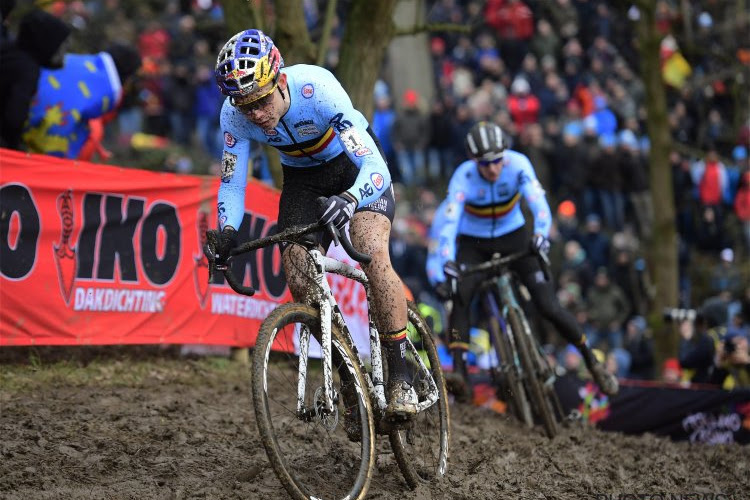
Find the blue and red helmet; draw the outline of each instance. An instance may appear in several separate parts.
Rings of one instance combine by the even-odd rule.
[[[249,29],[236,34],[223,46],[219,53],[215,70],[215,77],[220,90],[224,95],[236,98],[248,96],[275,80],[284,64],[280,53],[271,38],[259,30]]]

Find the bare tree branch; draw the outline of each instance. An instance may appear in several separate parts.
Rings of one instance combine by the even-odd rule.
[[[324,64],[330,38],[330,34],[337,5],[337,0],[329,0],[327,3],[326,11],[323,25],[320,39],[318,43],[318,52],[316,62],[319,66]]]
[[[414,26],[406,28],[398,28],[395,32],[394,36],[409,36],[427,32],[453,32],[470,33],[473,26],[448,23],[427,23],[425,24],[415,24]]]

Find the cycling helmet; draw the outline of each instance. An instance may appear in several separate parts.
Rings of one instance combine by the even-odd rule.
[[[467,150],[473,158],[500,159],[507,147],[505,135],[500,127],[492,122],[482,121],[474,125],[467,134],[465,140],[465,145]]]
[[[236,34],[223,46],[219,53],[215,70],[215,77],[220,90],[224,95],[232,97],[245,97],[270,83],[275,81],[281,68],[284,64],[280,53],[271,38],[259,30],[249,29]]]

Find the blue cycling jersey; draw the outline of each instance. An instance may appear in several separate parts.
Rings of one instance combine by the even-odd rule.
[[[346,191],[356,198],[359,206],[364,206],[378,199],[390,185],[391,180],[385,161],[380,154],[373,139],[367,131],[368,123],[365,117],[354,108],[348,95],[332,73],[321,67],[301,64],[285,68],[281,71],[286,74],[290,107],[273,130],[265,130],[254,124],[226,99],[222,107],[220,121],[224,136],[224,146],[222,159],[221,184],[218,195],[219,227],[227,225],[238,228],[242,220],[249,159],[252,139],[279,149],[282,163],[290,167],[307,167],[321,165],[344,152],[360,170],[353,186]]]
[[[431,242],[427,264],[428,279],[434,285],[445,280],[443,265],[450,260],[455,260],[457,235],[465,235],[480,238],[496,238],[516,230],[526,224],[521,205],[521,195],[526,200],[534,219],[534,232],[548,237],[551,223],[551,212],[542,187],[528,158],[523,154],[507,149],[504,154],[503,165],[499,178],[493,183],[480,176],[476,161],[468,160],[459,165],[450,180],[447,197],[440,206],[433,221],[430,234],[435,239]]]

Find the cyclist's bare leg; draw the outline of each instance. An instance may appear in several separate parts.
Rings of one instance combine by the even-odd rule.
[[[310,277],[313,271],[313,262],[305,249],[299,245],[289,245],[284,250],[282,256],[282,262],[287,279],[287,283],[295,302],[308,303],[307,299],[309,288],[313,283]]]
[[[371,264],[361,266],[367,276],[372,288],[372,297],[376,326],[380,332],[390,332],[405,328],[407,320],[406,298],[401,280],[392,267],[389,252],[389,240],[391,228],[391,224],[386,216],[372,212],[356,212],[350,224],[350,235],[353,246],[359,251],[369,254],[372,258]]]
[[[372,258],[370,264],[361,265],[370,282],[374,320],[378,329],[388,364],[390,381],[388,390],[389,398],[388,413],[395,415],[410,415],[416,412],[416,395],[410,385],[403,383],[409,380],[405,357],[407,314],[406,298],[402,282],[391,265],[388,245],[391,228],[391,222],[384,214],[365,211],[355,213],[350,224],[350,236],[353,245],[358,251],[369,254]]]

